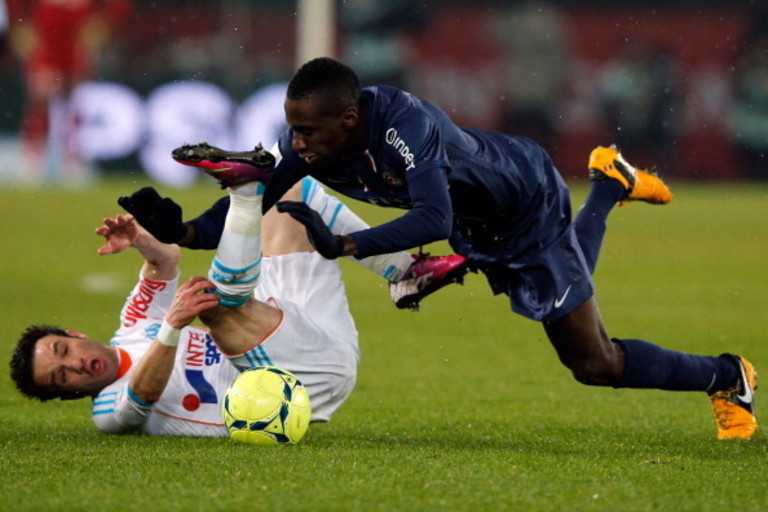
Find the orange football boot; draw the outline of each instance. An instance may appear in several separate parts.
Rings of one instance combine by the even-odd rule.
[[[620,182],[627,192],[625,199],[631,201],[637,200],[653,204],[665,204],[670,202],[673,196],[666,184],[661,180],[655,172],[637,169],[631,165],[624,159],[616,146],[611,144],[610,148],[599,146],[591,152],[588,164],[590,179],[596,181],[607,179],[614,179]]]
[[[710,395],[711,404],[717,422],[718,432],[718,439],[751,439],[758,427],[754,404],[754,392],[757,388],[757,374],[752,364],[743,357],[729,354],[725,354],[738,364],[740,369],[740,376],[734,388],[715,392]]]

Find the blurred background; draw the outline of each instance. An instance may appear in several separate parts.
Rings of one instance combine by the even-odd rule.
[[[170,150],[184,142],[206,141],[230,149],[249,149],[259,142],[269,148],[283,128],[282,107],[285,84],[301,61],[328,53],[358,70],[364,85],[383,83],[400,86],[442,107],[460,124],[532,137],[549,150],[566,178],[583,177],[588,152],[596,145],[618,143],[630,161],[641,167],[656,165],[667,178],[701,180],[766,180],[768,171],[768,6],[760,0],[732,2],[692,0],[534,1],[296,0],[0,0],[0,155],[0,186],[19,183],[81,185],[109,175],[140,174],[169,187],[192,186],[198,174],[170,160]],[[328,40],[302,41],[309,26],[319,30]],[[307,4],[326,10],[307,14]]]

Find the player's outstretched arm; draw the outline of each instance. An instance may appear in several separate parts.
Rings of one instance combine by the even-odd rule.
[[[105,237],[106,243],[98,248],[98,255],[118,254],[131,246],[140,252],[146,261],[141,271],[144,278],[158,280],[169,280],[175,278],[178,272],[178,265],[180,257],[180,250],[178,246],[162,243],[137,223],[132,215],[120,214],[113,218],[103,218],[103,225],[96,229],[95,234]]]

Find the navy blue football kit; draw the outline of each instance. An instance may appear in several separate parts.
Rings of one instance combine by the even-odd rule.
[[[586,261],[572,227],[568,189],[545,151],[530,139],[457,126],[440,109],[406,92],[386,86],[364,88],[362,100],[367,126],[365,142],[352,156],[313,165],[308,164],[291,149],[291,130],[286,131],[278,141],[279,162],[264,198],[267,208],[299,179],[308,175],[344,195],[378,205],[408,209],[407,213],[391,222],[349,235],[356,241],[359,257],[407,249],[448,238],[453,249],[486,274],[494,292],[510,295],[516,312],[536,320],[552,319],[568,313],[592,295],[593,289],[589,268],[595,266]],[[212,248],[217,243],[227,206],[226,198],[192,222],[197,232],[196,248]]]
[[[264,209],[270,208],[295,182],[308,175],[341,194],[373,204],[406,209],[406,214],[379,226],[347,234],[356,243],[358,258],[408,249],[447,238],[456,253],[466,257],[472,266],[485,274],[494,293],[508,295],[513,311],[549,326],[569,324],[568,316],[594,295],[593,277],[610,210],[620,201],[637,199],[662,204],[669,201],[671,194],[661,200],[637,195],[613,172],[610,179],[601,178],[599,168],[593,181],[587,198],[573,222],[568,188],[545,150],[528,138],[456,126],[441,109],[402,90],[386,86],[364,87],[359,108],[365,131],[361,146],[341,156],[308,163],[292,149],[293,133],[289,128],[278,140],[276,155],[278,162],[264,197]],[[750,408],[744,406],[750,425],[744,433],[728,434],[728,422],[718,416],[732,400],[734,382],[753,382],[739,373],[747,365],[728,353],[718,357],[694,355],[667,349],[639,339],[613,338],[625,355],[622,376],[614,387],[708,391],[720,427],[719,437],[752,435],[756,424]],[[193,248],[215,247],[227,208],[225,199],[191,222],[197,233]],[[593,152],[613,153],[618,157],[608,165],[625,164],[615,149],[599,148]],[[557,340],[564,343],[570,334]]]

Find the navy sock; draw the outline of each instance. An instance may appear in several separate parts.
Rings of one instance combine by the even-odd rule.
[[[588,196],[573,222],[574,229],[580,246],[585,257],[591,274],[596,266],[599,253],[606,229],[606,218],[616,203],[624,198],[626,192],[623,186],[619,181],[612,179],[593,182]]]
[[[615,387],[655,389],[685,391],[706,391],[710,393],[732,387],[739,376],[738,366],[730,358],[693,355],[666,349],[645,341],[636,339],[613,339],[624,348],[626,356],[625,371],[622,381]]]

